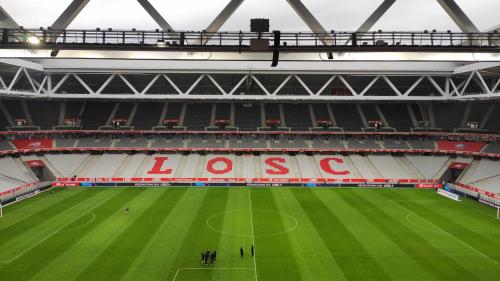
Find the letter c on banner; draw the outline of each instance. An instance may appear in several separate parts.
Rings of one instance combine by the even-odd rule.
[[[323,171],[329,174],[334,175],[346,175],[350,174],[350,172],[346,170],[342,171],[337,171],[332,168],[330,164],[331,161],[340,164],[344,163],[342,159],[338,158],[332,158],[325,158],[321,160],[320,161],[320,166]]]

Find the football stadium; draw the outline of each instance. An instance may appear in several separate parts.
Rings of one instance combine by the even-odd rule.
[[[378,280],[383,281],[500,280],[500,33],[498,0],[363,0],[341,1],[311,0],[194,0],[176,1],[146,0],[0,0],[0,281],[201,281],[295,281]]]

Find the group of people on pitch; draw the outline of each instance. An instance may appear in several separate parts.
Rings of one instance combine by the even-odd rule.
[[[215,250],[212,252],[209,250],[205,251],[207,252],[202,252],[201,255],[201,263],[206,264],[212,264],[216,263],[216,257],[217,254]]]
[[[201,263],[204,264],[212,264],[216,263],[217,254],[215,250],[212,252],[209,250],[205,251],[202,251],[201,254]],[[244,250],[242,245],[240,248],[240,257],[243,258],[244,256]],[[251,248],[251,255],[253,258],[254,254],[254,246],[252,243]]]

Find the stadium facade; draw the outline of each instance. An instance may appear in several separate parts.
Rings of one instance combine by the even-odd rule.
[[[0,10],[0,100],[1,154],[0,177],[2,197],[7,200],[39,188],[45,181],[57,185],[136,185],[229,184],[339,186],[395,186],[437,188],[443,181],[456,182],[455,188],[497,204],[500,191],[500,120],[500,78],[499,35],[496,30],[479,31],[454,1],[437,0],[460,28],[461,32],[442,31],[402,32],[370,31],[373,25],[395,1],[384,1],[355,32],[326,31],[300,1],[287,1],[312,31],[308,32],[222,32],[218,30],[243,1],[231,1],[206,29],[198,32],[178,31],[171,27],[147,1],[139,1],[162,29],[148,31],[103,29],[89,30],[68,30],[68,26],[89,1],[74,0],[50,28],[29,29],[19,26],[4,10]]]

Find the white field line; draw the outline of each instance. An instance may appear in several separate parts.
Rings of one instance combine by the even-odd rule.
[[[254,254],[253,256],[254,266],[255,280],[258,281],[257,269],[256,262],[255,240],[254,230],[253,217],[252,205],[251,194],[251,188],[248,188],[249,192],[248,191],[250,210],[251,226],[252,244],[253,248],[254,246]]]
[[[460,239],[454,235],[446,231],[440,227],[421,216],[415,213],[404,206],[400,204],[395,201],[392,201],[396,204],[407,210],[410,213],[426,221],[431,225],[432,225],[442,232],[442,233],[447,235],[453,238],[457,241],[461,243],[474,251],[485,258],[496,264],[498,264],[498,262],[494,260],[490,257]]]
[[[64,225],[56,231],[44,238],[40,240],[36,243],[27,249],[23,251],[9,260],[0,260],[0,263],[7,263],[7,264],[13,261],[19,257],[23,255],[27,252],[34,248],[43,242],[47,240],[58,233],[66,227],[75,221],[88,214],[88,212],[70,221]]]
[[[175,281],[177,278],[179,273],[184,270],[247,270],[252,271],[255,269],[251,268],[222,268],[212,267],[194,268],[186,268],[180,267],[176,272],[172,280],[173,281]]]

